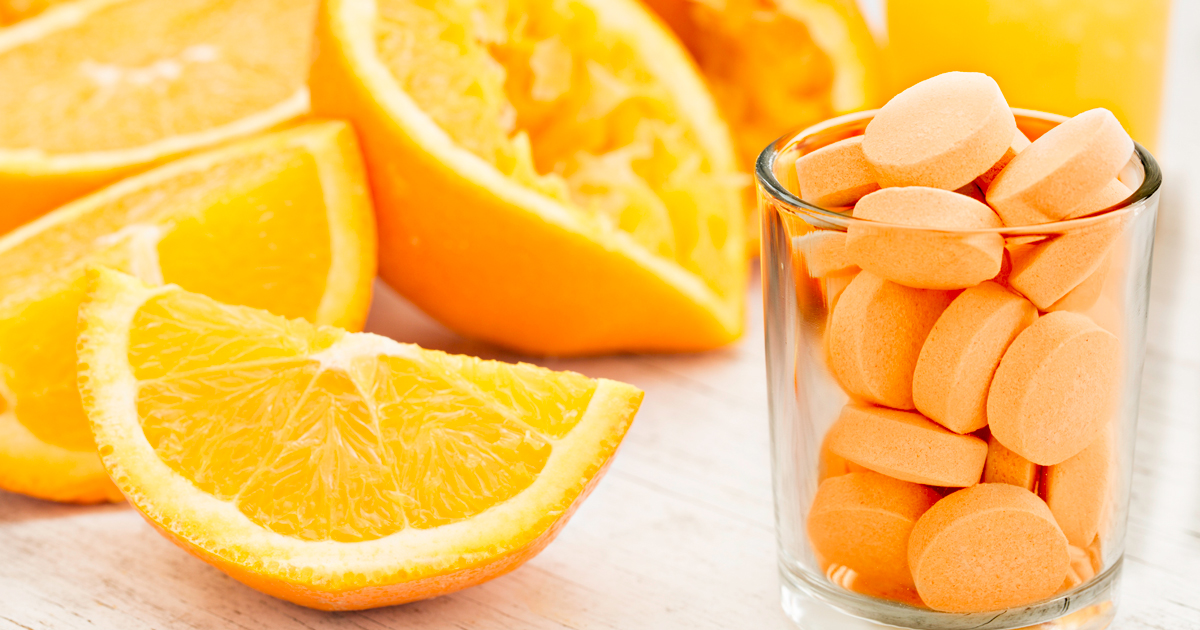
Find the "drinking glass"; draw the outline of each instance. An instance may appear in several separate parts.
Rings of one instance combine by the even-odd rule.
[[[1135,429],[1143,356],[1150,269],[1161,176],[1156,160],[1139,144],[1120,178],[1134,193],[1126,201],[1087,217],[1039,225],[971,231],[888,226],[854,218],[847,209],[825,209],[799,199],[794,164],[797,158],[836,141],[862,134],[874,111],[839,117],[781,138],[762,152],[756,164],[756,179],[763,231],[761,256],[778,553],[784,610],[805,630],[860,630],[893,627],[920,629],[998,629],[1021,628],[1096,630],[1106,627],[1114,616],[1132,477]],[[828,271],[806,259],[814,235],[843,233],[856,224],[863,229],[888,230],[904,234],[909,244],[927,239],[931,247],[958,239],[1004,239],[1006,264],[994,282],[1006,286],[1011,257],[1024,249],[1060,239],[1085,238],[1101,229],[1108,235],[1106,261],[1098,281],[1093,275],[1091,294],[1049,308],[1075,310],[1115,336],[1119,343],[1119,382],[1115,408],[1106,427],[1112,431],[1105,514],[1095,541],[1072,552],[1085,557],[1079,584],[1068,584],[1047,599],[1008,609],[965,613],[940,612],[925,607],[914,590],[862,580],[852,567],[830,565],[816,555],[805,528],[822,477],[833,475],[822,444],[827,431],[852,400],[830,368],[830,321],[841,292],[856,276],[856,268]],[[1014,108],[1018,127],[1032,140],[1062,121],[1063,117]],[[1045,467],[1038,472],[1044,486]]]

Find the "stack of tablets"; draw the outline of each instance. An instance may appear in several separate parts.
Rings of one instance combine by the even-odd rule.
[[[1111,113],[1100,108],[1077,115],[1031,142],[1022,134],[996,82],[981,73],[947,73],[908,88],[883,107],[860,135],[801,156],[795,165],[802,199],[815,205],[853,209],[847,232],[815,231],[795,239],[806,276],[820,280],[829,308],[824,350],[829,370],[851,399],[824,438],[819,487],[808,518],[809,541],[834,581],[853,590],[945,611],[976,613],[1033,603],[1088,580],[1100,570],[1098,546],[1114,474],[1113,455],[1122,348],[1118,337],[1085,314],[1099,297],[1106,277],[1114,272],[1110,254],[1124,227],[1121,213],[1102,213],[1133,194],[1117,177],[1133,156],[1134,144]],[[1008,228],[1067,221],[1072,223],[1014,236]]]

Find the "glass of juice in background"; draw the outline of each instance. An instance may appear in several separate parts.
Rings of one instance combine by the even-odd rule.
[[[1099,106],[1111,110],[1134,139],[1154,151],[1159,131],[1170,0],[885,0],[886,22],[885,64],[893,94],[924,79],[952,70],[983,72],[996,79],[1011,106],[1071,116]],[[864,0],[864,8],[870,12],[872,0]]]

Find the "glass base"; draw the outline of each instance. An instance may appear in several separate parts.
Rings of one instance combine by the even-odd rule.
[[[839,588],[822,579],[814,579],[801,572],[793,572],[781,564],[782,607],[789,618],[802,630],[887,630],[893,628],[927,630],[1105,630],[1115,617],[1119,580],[1123,559],[1119,559],[1108,570],[1078,588],[1041,603],[999,612],[963,614],[938,612],[865,596]]]

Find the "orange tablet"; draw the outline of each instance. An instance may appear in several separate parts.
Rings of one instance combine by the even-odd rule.
[[[830,451],[866,468],[902,480],[942,487],[964,487],[978,483],[982,474],[988,450],[986,442],[976,436],[956,434],[916,413],[852,403],[845,406],[837,421],[830,427],[826,441]]]
[[[982,612],[1006,609],[1032,603],[1054,594],[1064,584],[1070,564],[1067,541],[1044,502],[1028,490],[1007,484],[985,483],[961,490],[942,499],[924,514],[913,528],[909,543],[909,565],[920,597],[932,609],[951,612]]]

